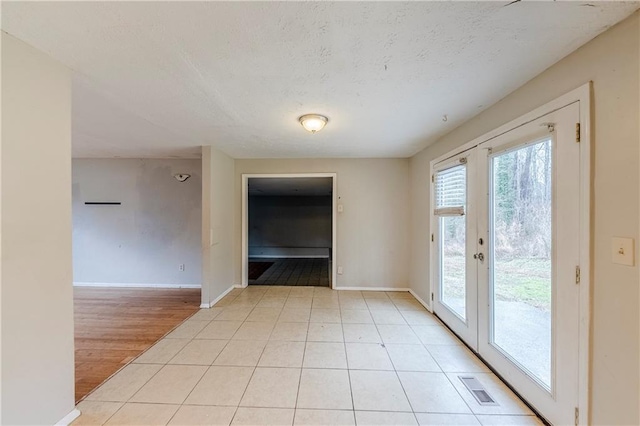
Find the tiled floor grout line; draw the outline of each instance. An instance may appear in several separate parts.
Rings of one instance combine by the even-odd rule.
[[[477,413],[475,413],[472,407],[468,404],[466,400],[462,395],[449,376],[449,374],[458,374],[456,373],[451,373],[447,374],[442,366],[433,355],[425,343],[423,345],[427,351],[432,357],[444,374],[448,381],[453,387],[456,391],[469,410],[471,415],[480,423],[481,423]],[[434,324],[436,325],[445,326],[442,324]],[[410,325],[412,329],[414,327]],[[502,415],[507,415],[506,413]],[[457,335],[456,338],[457,340]]]
[[[306,349],[307,341],[305,336],[305,339],[303,353],[300,369],[300,374],[299,378],[298,385],[294,407],[294,415],[292,420],[292,424],[295,424],[295,420],[298,408],[298,405],[297,407],[299,396],[300,390],[304,365],[304,362],[306,354]]]
[[[323,408],[301,408],[301,410],[334,411],[356,411],[360,412],[405,413],[428,414],[457,415],[462,415],[508,417],[518,417],[529,418],[529,417],[538,418],[533,414],[496,413],[466,413],[443,411],[421,411],[405,410],[363,409]],[[293,410],[293,408],[281,407],[267,407],[248,405],[244,406],[240,406],[224,404],[217,405],[205,404],[183,403],[153,402],[133,402],[127,403],[120,401],[86,401],[88,402],[121,404],[160,405],[195,407],[224,407],[231,408],[238,407],[242,408],[275,409],[282,409]],[[382,370],[365,370],[368,371],[384,371]],[[273,369],[279,367],[264,367]],[[385,371],[390,373],[390,370]]]
[[[221,311],[206,321],[198,320],[207,324],[196,333],[189,333],[191,337],[177,337],[187,341],[176,353],[163,363],[138,363],[138,365],[160,365],[161,367],[154,373],[124,402],[120,401],[118,409],[104,421],[107,422],[116,415],[128,404],[132,404],[132,399],[165,367],[172,365],[189,366],[206,366],[205,370],[195,384],[180,403],[164,403],[142,402],[135,404],[151,404],[170,405],[178,407],[166,423],[173,419],[183,406],[211,406],[207,404],[185,404],[189,397],[211,369],[218,358],[246,323],[273,323],[258,357],[255,365],[250,376],[237,404],[231,407],[235,408],[231,421],[235,420],[243,399],[256,372],[268,346],[272,342],[277,343],[295,342],[298,340],[270,340],[276,328],[280,323],[304,323],[306,326],[299,378],[293,410],[293,424],[299,409],[297,405],[300,393],[303,370],[309,336],[309,328],[312,323],[322,324],[326,321],[312,322],[311,317],[314,307],[314,299],[324,299],[324,292],[313,292],[309,298],[306,294],[302,296],[291,296],[291,288],[286,294],[276,291],[270,294],[269,290],[258,292],[253,296],[248,296],[249,300],[241,300],[239,305],[234,306],[233,302],[239,298],[243,291],[238,292],[232,299],[227,299]],[[197,340],[223,340],[227,341],[209,365],[195,364],[170,364],[187,346]],[[198,335],[228,309],[232,310],[237,308],[249,310],[236,330],[232,333],[228,339],[195,339]],[[385,349],[385,353],[393,369],[395,376],[400,384],[415,420],[418,421],[417,413],[433,413],[430,411],[420,411],[416,412],[399,375],[396,365],[388,351],[388,347],[379,330],[380,324],[373,317],[372,305],[380,307],[372,300],[386,300],[382,297],[373,297],[367,298],[360,294],[356,299],[362,299],[367,309],[359,309],[347,308],[343,310],[358,310],[366,311],[371,318],[371,322],[356,322],[347,324],[373,325]],[[334,410],[347,411],[353,413],[353,420],[357,424],[356,410],[350,373],[352,369],[349,362],[347,347],[347,339],[345,335],[345,324],[343,320],[343,311],[340,293],[337,291],[337,308],[342,334],[342,341],[349,383],[351,402],[352,409],[348,410],[337,409],[333,408],[315,409],[309,410]],[[292,299],[311,299],[311,304],[309,308],[309,317],[307,321],[300,322],[296,321],[279,321],[288,302]],[[471,415],[480,423],[479,414],[475,413],[472,408],[452,381],[453,380],[443,369],[442,365],[437,360],[422,339],[418,337],[418,341],[415,345],[424,348],[440,370],[437,374],[443,374],[447,379],[447,383],[454,387],[458,396],[462,399],[469,410],[469,414],[459,413],[434,413],[446,415]],[[386,295],[386,299],[391,301],[393,308],[375,309],[380,311],[391,310],[399,312],[409,330],[417,336],[415,326],[437,326],[441,324],[411,324],[403,312],[414,311],[410,309],[400,310],[392,298]],[[278,314],[274,320],[248,320],[257,308],[266,309],[278,309]],[[265,306],[258,306],[269,295],[275,299],[284,299],[281,305],[272,304]],[[173,329],[145,351],[145,353],[167,337],[167,335],[193,318],[194,314]],[[490,414],[486,415],[505,416],[518,416],[531,417],[526,414],[516,414],[500,413]],[[386,410],[357,410],[357,411],[398,413],[404,411]],[[387,371],[372,368],[370,369],[354,369],[354,371]],[[423,370],[404,370],[401,372],[414,373],[423,373]],[[290,369],[299,367],[289,367],[265,366],[262,368],[286,368]],[[264,339],[237,339],[237,341],[260,341]],[[275,409],[279,407],[257,407],[247,406],[241,408],[266,408]],[[323,307],[318,309],[335,309],[335,307]],[[351,342],[355,343],[368,343],[366,342]],[[454,346],[452,345],[437,345],[441,346]],[[133,364],[134,360],[126,365]],[[308,309],[306,308],[293,308],[297,309]],[[371,303],[366,302],[371,299]],[[405,343],[395,343],[400,345]],[[93,402],[101,402],[97,400]]]
[[[357,426],[357,420],[355,402],[353,395],[353,390],[350,373],[349,363],[349,359],[346,348],[346,343],[344,333],[344,324],[342,321],[342,309],[340,308],[341,324],[343,336],[343,345],[347,370],[346,368],[348,378],[352,407],[352,412],[354,421],[354,425]],[[339,306],[340,306],[340,300],[338,300]]]
[[[161,371],[163,367],[161,367],[148,379],[145,382],[141,387],[137,390],[125,401],[122,404],[104,423],[106,423],[121,410],[125,407],[127,403],[130,403],[131,398],[132,398],[154,377]],[[132,365],[135,359],[128,364],[124,367],[123,366],[123,370],[126,366],[131,365]],[[103,386],[109,379],[108,380],[102,383],[96,390]]]
[[[450,378],[448,374],[445,373],[445,376],[450,384],[451,384],[465,404],[468,408],[470,412],[476,419],[480,423],[481,423],[477,417],[477,416],[473,409],[467,402],[458,389],[453,383]]]
[[[198,313],[200,311],[196,311],[191,315],[178,324],[162,336],[154,343],[142,352],[128,362],[108,377],[105,380],[92,390],[79,401],[75,404],[76,406],[81,402],[85,400],[92,394],[102,387],[108,381],[130,365],[134,364],[136,360],[154,347],[159,342],[163,340],[171,333]],[[129,401],[125,401],[125,403]]]
[[[201,364],[179,364],[141,363],[140,365],[181,366],[220,367],[251,367],[253,366],[241,365],[213,365]],[[417,370],[401,370],[398,372],[407,373],[421,373],[444,374],[490,374],[488,373],[476,373],[454,372],[431,371]],[[345,343],[367,345],[381,345],[380,343],[362,342],[346,342],[312,341],[309,343],[340,343],[347,344]],[[304,367],[310,369],[333,370],[345,370],[348,368],[328,367]],[[394,371],[392,370],[383,370],[371,368],[349,368],[350,370],[359,371]],[[258,366],[261,368],[297,369],[300,367],[265,366]],[[301,341],[277,341],[275,342],[300,343],[306,343]],[[200,339],[203,340],[218,340],[216,339]],[[105,402],[120,402],[118,401],[102,401]],[[394,345],[406,345],[404,344],[391,344]],[[413,346],[421,346],[417,344]],[[91,400],[94,401],[101,401],[99,400]],[[199,404],[191,404],[194,405],[201,405]]]
[[[300,372],[298,380],[298,385],[293,410],[293,417],[291,421],[292,426],[295,422],[295,419],[300,388],[302,372],[303,370],[302,368],[304,364],[304,358],[306,350],[306,337],[304,343],[305,343],[303,351],[303,358],[300,367]],[[275,323],[274,330],[276,325],[277,326],[279,319],[286,304],[290,297],[290,291],[289,291],[285,300],[282,308],[281,308]],[[269,338],[274,331],[272,330]],[[267,346],[269,343],[267,341]]]
[[[234,414],[230,422],[231,425],[235,419],[236,415],[237,415],[243,399],[254,375],[257,368],[257,364],[258,364],[264,350],[263,349],[258,360],[253,368],[252,374],[249,378],[236,407]],[[229,341],[230,341],[240,328],[243,325],[241,324],[236,331],[231,337]],[[259,303],[264,297],[264,293],[257,302]],[[247,316],[249,315],[254,308],[253,307]],[[244,320],[243,323],[244,325]]]
[[[202,329],[193,336],[194,337],[189,338],[187,343],[168,361],[153,375],[120,407],[105,423],[119,411],[141,390],[161,371],[162,371],[164,367],[168,366],[170,361],[183,349],[190,343],[194,341],[196,336],[200,333]],[[209,370],[217,358],[231,340],[228,340],[224,347],[212,362],[207,368],[191,390],[183,400],[182,403],[176,404],[166,404],[169,405],[178,405],[178,409],[174,413],[166,424],[170,423],[171,419],[175,416],[185,402]],[[172,330],[174,330],[183,324],[194,316],[198,312],[196,312]],[[207,322],[207,326],[203,327],[203,329],[207,327],[220,313]],[[153,345],[148,350],[154,347],[161,339]],[[170,333],[167,333],[163,338],[167,336]]]
[[[103,425],[107,423],[108,423],[109,420],[114,416],[125,406],[126,402],[122,402],[120,407],[104,421],[102,424]]]
[[[184,399],[180,405],[181,406],[183,406],[186,401],[187,401],[189,397],[197,387],[198,385],[206,375],[211,369],[212,368],[215,361],[220,355],[224,350],[231,340],[228,340],[218,354],[212,361],[210,365],[209,365],[195,385],[187,395]],[[180,353],[179,351],[172,359]],[[195,339],[195,338],[191,340],[192,341],[196,340]],[[165,366],[170,364],[168,362]],[[176,414],[179,410],[179,408],[176,412]],[[170,419],[168,423],[170,423],[171,419]],[[210,322],[213,322],[213,318],[212,321]],[[174,415],[175,417],[175,412]]]
[[[412,411],[413,416],[416,421],[416,424],[419,424],[415,411],[404,386],[400,378],[397,370],[389,353],[388,354],[387,344],[382,337],[378,328],[378,324],[374,320],[374,325],[382,342],[382,346],[383,346],[388,357],[393,367],[395,375],[402,389],[408,404]],[[370,307],[368,311],[371,311]],[[404,318],[401,313],[402,318]]]

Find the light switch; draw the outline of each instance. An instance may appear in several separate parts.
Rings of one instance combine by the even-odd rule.
[[[630,266],[634,266],[635,262],[634,249],[634,241],[632,238],[628,238],[614,237],[612,240],[612,261],[614,264],[618,264]]]
[[[338,207],[338,209],[337,209],[339,213],[342,213],[344,210],[344,208],[342,204],[339,204]]]

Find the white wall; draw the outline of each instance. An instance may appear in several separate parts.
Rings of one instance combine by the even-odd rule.
[[[201,161],[178,159],[73,159],[73,258],[74,282],[87,283],[125,283],[155,285],[200,285],[202,267],[201,256]],[[123,204],[116,206],[84,205],[90,201],[117,201]],[[179,182],[172,176],[177,173],[190,174],[190,178],[184,182]],[[185,271],[178,270],[180,263],[185,265]]]
[[[332,196],[249,196],[249,247],[300,247],[331,248],[332,242]]]
[[[640,18],[637,14],[617,25],[553,66],[496,104],[452,132],[411,159],[412,235],[411,287],[426,301],[428,294],[429,272],[429,164],[431,160],[589,81],[593,81],[595,109],[595,139],[593,173],[594,261],[593,282],[592,388],[591,397],[593,424],[640,425],[640,350],[640,298],[638,268],[611,264],[611,237],[616,236],[635,237],[637,251],[639,225],[640,163],[639,155],[640,75],[639,59],[640,45]]]
[[[234,284],[234,228],[235,220],[233,207],[234,203],[234,160],[225,154],[211,147],[202,147],[202,158],[202,303],[207,305],[214,301]]]
[[[1,260],[2,268],[2,380],[1,385],[2,411],[0,423],[5,424],[55,424],[74,409],[74,337],[71,250],[71,85],[70,70],[22,42],[2,32],[2,166]]]
[[[242,173],[337,173],[337,187],[338,203],[344,205],[344,212],[337,215],[337,247],[333,248],[337,265],[343,266],[344,274],[337,277],[336,287],[384,287],[407,288],[409,283],[409,159],[293,159],[275,160],[235,160],[235,206],[234,249],[235,283],[241,283],[242,245],[241,215],[242,211]]]

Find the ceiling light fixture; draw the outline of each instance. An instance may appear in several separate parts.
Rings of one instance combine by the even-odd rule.
[[[180,182],[184,182],[192,176],[189,174],[185,174],[179,173],[173,175],[175,179],[179,181]]]
[[[328,121],[328,119],[326,116],[315,114],[307,114],[299,117],[299,121],[302,126],[308,131],[312,133],[316,133],[324,128]]]

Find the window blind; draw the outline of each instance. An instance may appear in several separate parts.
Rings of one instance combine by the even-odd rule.
[[[435,173],[435,197],[436,205],[433,213],[438,216],[459,216],[465,214],[466,196],[466,165],[462,164]]]

